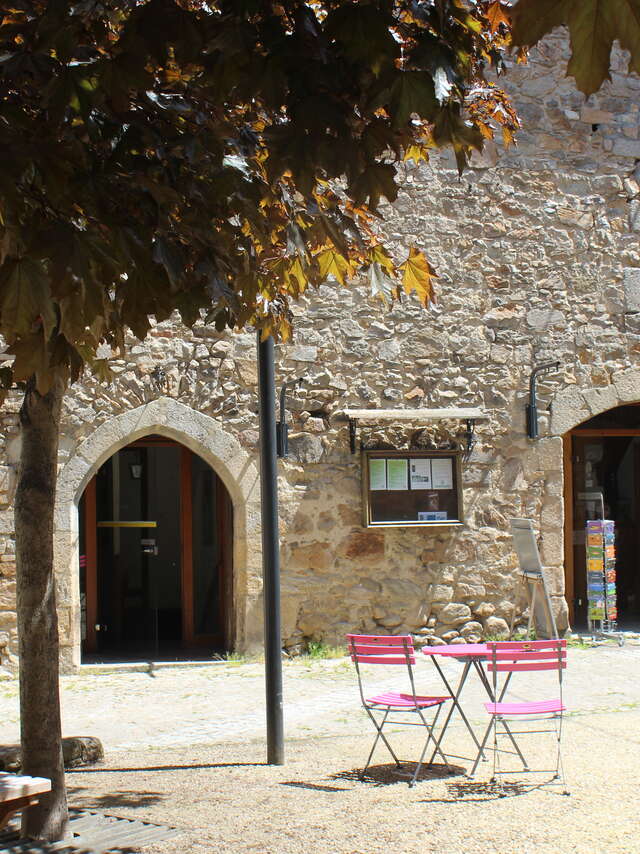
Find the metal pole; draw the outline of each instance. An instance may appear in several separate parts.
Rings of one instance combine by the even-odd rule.
[[[283,703],[281,645],[280,592],[280,565],[278,519],[274,350],[274,341],[272,336],[262,341],[258,330],[259,417],[260,423],[260,456],[263,568],[264,631],[267,725],[267,763],[274,765],[284,765]]]

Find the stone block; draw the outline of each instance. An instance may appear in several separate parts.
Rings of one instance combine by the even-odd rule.
[[[613,148],[613,154],[619,156],[632,158],[636,159],[640,158],[640,141],[631,139],[619,138],[614,141]]]
[[[569,430],[589,417],[590,412],[585,402],[583,393],[577,386],[573,385],[561,391],[554,399],[550,429],[551,433],[557,436],[562,435]]]
[[[615,116],[611,112],[587,106],[582,106],[580,113],[580,121],[589,124],[608,124],[613,122]]]
[[[320,462],[323,454],[323,449],[322,440],[316,435],[312,435],[305,433],[289,434],[289,451],[292,457],[302,464],[312,464]]]
[[[635,267],[623,269],[624,312],[628,313],[640,311],[640,268]]]
[[[291,636],[296,628],[300,605],[299,598],[283,592],[281,599],[281,618],[282,636],[286,638]]]
[[[337,552],[339,556],[347,559],[359,561],[372,561],[376,562],[383,558],[385,553],[385,539],[384,534],[372,531],[357,531],[350,534],[339,544]]]
[[[381,342],[376,348],[378,356],[381,360],[393,363],[399,362],[401,358],[401,354],[402,350],[400,342],[396,339],[390,339]]]
[[[595,415],[602,413],[617,406],[619,401],[617,390],[614,384],[600,388],[589,389],[584,392],[584,399],[591,413]]]
[[[316,362],[318,359],[318,348],[316,347],[304,345],[295,345],[288,354],[290,359],[301,362]]]
[[[640,371],[636,370],[630,370],[613,374],[612,381],[615,386],[618,396],[620,404],[640,401]]]
[[[461,636],[470,642],[476,642],[469,640],[470,636],[482,637],[483,631],[483,627],[481,623],[473,620],[465,624],[460,629]]]
[[[594,224],[593,214],[591,212],[567,208],[558,208],[557,215],[561,223],[583,229],[591,229]]]
[[[381,618],[377,621],[380,625],[388,629],[392,629],[397,628],[404,623],[404,617],[398,613],[389,614]]]
[[[438,621],[446,625],[457,626],[467,622],[471,619],[471,610],[468,605],[451,603],[440,610],[438,614]]]
[[[431,589],[430,594],[433,603],[450,603],[453,595],[453,587],[448,585],[440,584],[434,584]]]
[[[526,319],[528,325],[535,330],[539,332],[555,326],[560,327],[566,325],[565,317],[563,313],[558,310],[549,308],[543,309],[533,309],[527,312]]]
[[[307,545],[291,547],[290,550],[289,558],[286,562],[287,567],[298,568],[312,570],[326,570],[333,564],[333,557],[331,546],[328,542],[314,542]]]
[[[506,639],[509,635],[509,627],[506,621],[500,617],[490,616],[484,620],[484,630],[486,635],[492,638],[501,639]]]
[[[257,360],[248,358],[250,359],[235,359],[235,366],[241,382],[245,387],[252,388],[256,386],[258,381],[257,372]]]

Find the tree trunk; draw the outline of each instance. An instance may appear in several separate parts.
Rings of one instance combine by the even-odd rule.
[[[45,396],[38,393],[33,382],[29,382],[20,413],[22,447],[15,501],[15,510],[21,735],[23,773],[52,779],[52,791],[40,797],[39,804],[23,812],[22,835],[41,840],[56,841],[64,835],[68,816],[62,751],[59,691],[59,646],[53,562],[53,524],[60,414],[65,384],[58,381]]]

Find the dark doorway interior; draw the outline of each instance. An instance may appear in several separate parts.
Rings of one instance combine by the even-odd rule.
[[[86,490],[81,505],[81,595],[83,603],[83,660],[179,659],[210,656],[229,647],[227,610],[230,597],[232,540],[231,505],[227,491],[211,467],[185,447],[161,437],[150,437],[121,449],[102,466]]]
[[[585,520],[601,518],[601,502],[594,497],[601,493],[605,518],[615,521],[616,576],[618,615],[618,622],[621,627],[636,626],[640,623],[640,408],[634,405],[619,408],[581,425],[571,436],[573,544],[573,585],[574,625],[578,627],[587,626]]]

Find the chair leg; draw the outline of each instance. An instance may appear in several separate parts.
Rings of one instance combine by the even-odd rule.
[[[569,796],[570,794],[566,784],[561,752],[561,742],[562,720],[561,718],[556,724],[557,750],[556,770],[555,779],[561,780],[564,795]]]
[[[382,740],[391,754],[398,768],[402,767],[400,762],[384,734],[382,733],[382,729],[387,719],[390,710],[388,707],[386,710],[383,718],[379,725],[371,710],[367,706],[365,708],[375,727],[377,732],[375,739],[366,763],[360,775],[360,779],[363,780],[372,758],[379,739]]]
[[[504,797],[505,795],[502,772],[501,772],[499,751],[497,737],[497,727],[498,719],[496,715],[493,715],[493,730],[494,734],[493,757],[493,775],[490,782],[494,783],[497,779],[499,786],[499,797]]]

